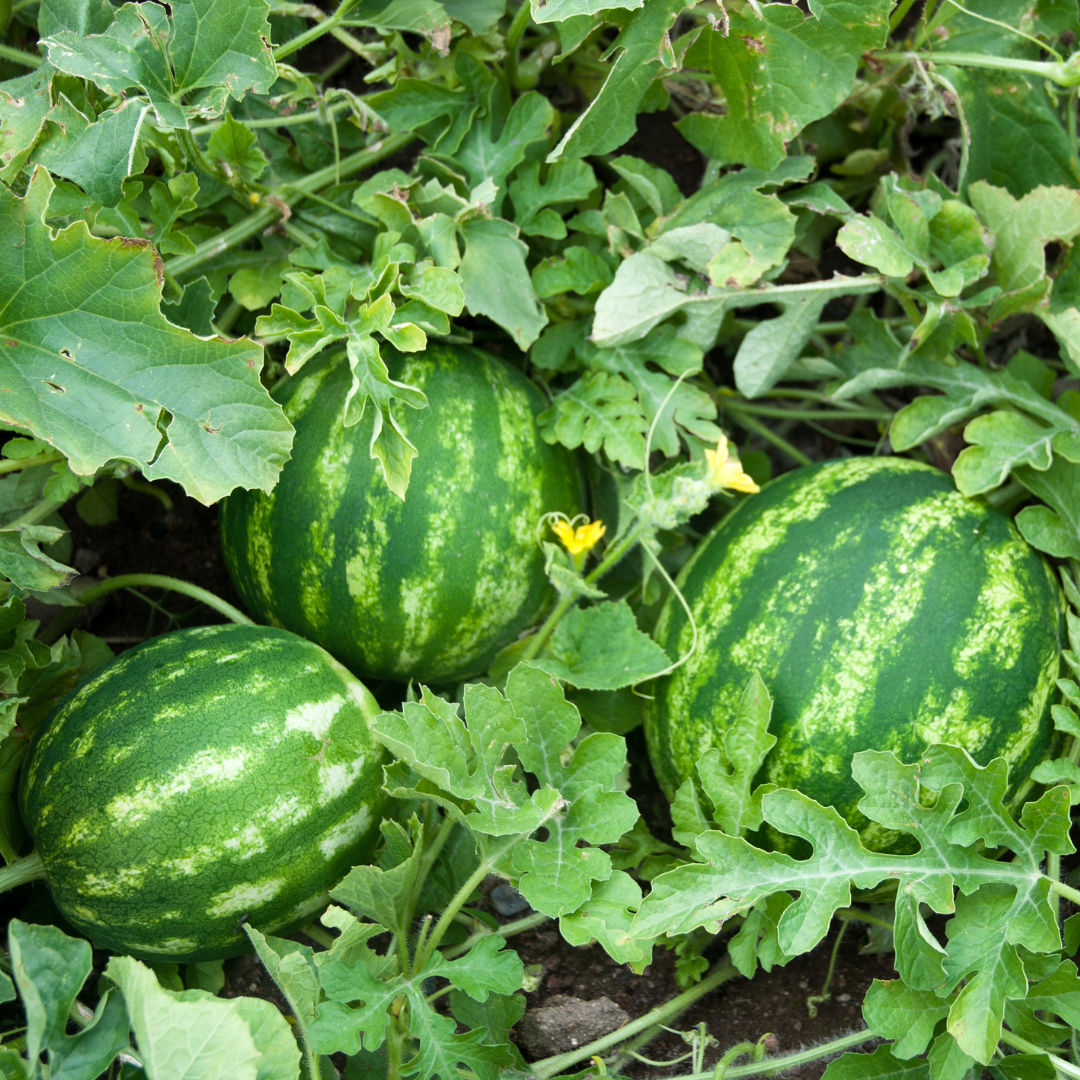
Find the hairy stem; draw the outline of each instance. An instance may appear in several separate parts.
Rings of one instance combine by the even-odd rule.
[[[586,584],[592,584],[600,579],[620,561],[638,541],[644,530],[644,526],[638,524],[630,528],[622,539],[617,541],[607,549],[599,565],[584,578]],[[529,661],[537,656],[562,618],[577,602],[578,596],[561,597],[552,611],[522,653],[521,661]]]
[[[1052,891],[1080,906],[1080,891],[1071,887],[1063,882],[1051,878],[1050,883]]]
[[[187,596],[202,603],[221,614],[234,623],[251,626],[255,625],[253,621],[236,608],[207,590],[179,579],[157,574],[136,573],[113,577],[87,589],[77,598],[84,607],[119,589],[143,587],[160,588]],[[43,643],[50,644],[58,639],[76,619],[82,609],[72,608],[56,617],[39,638]]]
[[[794,447],[791,443],[747,413],[733,410],[731,414],[732,418],[737,425],[747,431],[765,438],[799,465],[808,465],[812,463],[810,458]]]
[[[0,474],[4,474],[34,467],[51,464],[65,460],[65,455],[59,451],[37,455],[29,458],[0,460]]]
[[[273,53],[275,61],[280,61],[303,48],[337,27],[354,4],[355,0],[342,0],[337,9],[329,16],[324,17],[312,27],[274,49]]]
[[[416,971],[421,970],[436,949],[458,913],[494,866],[498,858],[525,837],[519,836],[504,838],[503,846],[494,858],[490,857],[481,861],[479,866],[460,888],[444,911],[424,945],[423,950],[418,950],[415,956],[413,966]]]
[[[310,174],[302,180],[279,188],[277,203],[267,202],[243,220],[197,246],[193,253],[172,258],[167,267],[167,271],[179,279],[216,256],[247,241],[272,224],[282,213],[282,207],[288,207],[334,183],[337,176],[345,177],[375,164],[406,146],[418,137],[408,132],[387,137],[341,160],[339,166],[331,165]]]
[[[872,1032],[865,1029],[838,1038],[824,1044],[781,1057],[768,1058],[742,1066],[729,1067],[723,1074],[723,1080],[738,1080],[738,1078],[761,1075],[774,1075],[826,1057],[835,1055],[863,1044],[878,1037]],[[680,1080],[714,1080],[715,1070],[689,1074],[678,1078]]]
[[[654,1026],[664,1024],[670,1019],[685,1011],[689,1006],[738,974],[729,957],[724,957],[700,983],[612,1033],[574,1050],[547,1058],[533,1064],[532,1071],[537,1080],[548,1080],[572,1065],[589,1059]],[[705,1073],[703,1077],[711,1077],[712,1073]]]
[[[20,50],[11,46],[0,44],[0,59],[16,63],[32,69],[39,68],[44,61],[42,57]]]
[[[521,40],[529,23],[531,14],[531,7],[530,0],[522,0],[505,38],[506,57],[504,63],[504,73],[508,87],[512,91],[516,88],[518,57]]]
[[[36,850],[0,869],[0,893],[26,883],[45,878],[44,864]]]
[[[771,406],[762,406],[732,399],[725,399],[724,404],[725,408],[768,418],[807,420],[876,420],[882,422],[892,421],[893,413],[887,411],[870,409],[826,410],[802,410]]]
[[[506,938],[525,932],[550,921],[550,917],[538,912],[534,912],[529,915],[502,925],[495,929],[485,928],[476,931],[460,944],[446,949],[443,954],[446,959],[451,960],[463,955],[469,951],[479,940],[494,934]]]
[[[1045,1053],[1050,1059],[1059,1076],[1080,1080],[1080,1067],[1059,1058],[1049,1053],[1046,1049],[1035,1044],[1007,1029],[1002,1028],[1000,1039],[1006,1044],[1024,1053],[1040,1055]]]
[[[963,52],[932,51],[928,52],[904,52],[900,53],[878,52],[871,54],[877,60],[884,63],[897,63],[920,62],[1024,73],[1047,79],[1064,88],[1069,88],[1080,84],[1080,64],[1074,58],[1067,61],[1038,61]]]

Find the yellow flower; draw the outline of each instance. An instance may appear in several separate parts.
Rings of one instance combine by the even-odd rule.
[[[704,450],[708,469],[707,476],[714,486],[726,488],[748,493],[755,493],[760,490],[758,485],[743,471],[739,462],[730,460],[725,436],[721,435],[715,451]]]
[[[591,550],[605,533],[606,528],[602,522],[598,520],[575,528],[570,521],[555,520],[551,527],[569,553],[575,556]]]

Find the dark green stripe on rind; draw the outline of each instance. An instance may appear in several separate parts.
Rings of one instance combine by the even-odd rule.
[[[385,797],[381,789],[383,755],[368,726],[380,709],[365,687],[320,647],[280,629],[228,625],[181,631],[159,637],[120,656],[88,680],[56,709],[33,748],[22,779],[22,814],[43,861],[53,899],[70,922],[99,945],[151,959],[192,961],[236,955],[249,947],[240,920],[269,932],[310,915],[350,867],[366,860],[374,847]]]
[[[292,457],[273,492],[238,492],[224,501],[221,518],[223,550],[236,587],[253,614],[319,642],[361,677],[438,682],[455,681],[484,671],[496,653],[537,620],[550,596],[536,529],[543,514],[556,510],[573,517],[584,504],[580,471],[571,454],[541,441],[534,417],[546,405],[536,387],[507,363],[473,348],[431,345],[423,354],[388,356],[391,377],[425,391],[430,405],[421,411],[401,407],[397,417],[418,451],[404,503],[387,488],[378,463],[370,457],[373,410],[352,428],[340,422],[350,377],[347,365],[312,364],[288,385],[282,404],[297,430]]]
[[[1047,564],[1025,544],[1006,515],[959,495],[944,473],[905,459],[856,458],[798,469],[746,500],[705,539],[678,579],[698,626],[698,650],[686,664],[659,682],[646,724],[650,753],[661,784],[669,797],[734,716],[741,691],[756,668],[775,699],[772,729],[779,739],[759,778],[794,788],[838,809],[860,829],[869,823],[854,809],[862,793],[850,775],[850,756],[861,749],[894,750],[903,761],[914,761],[929,741],[957,742],[981,763],[1004,755],[1017,779],[1024,777],[1046,751],[1051,731],[1049,712],[1059,668],[1061,593]],[[673,657],[689,650],[693,634],[681,606],[669,600],[658,624],[656,638]]]

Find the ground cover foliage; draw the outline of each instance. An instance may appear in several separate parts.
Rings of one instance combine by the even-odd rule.
[[[25,1019],[3,1035],[0,1070],[5,1077],[285,1080],[335,1076],[510,1078],[614,1074],[693,1001],[729,979],[781,967],[822,940],[835,919],[869,926],[874,948],[894,951],[897,979],[875,982],[863,1004],[864,1029],[778,1061],[761,1045],[723,1045],[696,1031],[680,1074],[736,1078],[834,1056],[827,1080],[1080,1077],[1080,915],[1064,916],[1080,894],[1062,879],[1074,798],[1080,794],[1080,255],[1079,12],[1075,0],[618,0],[345,0],[334,10],[283,0],[0,0],[0,423],[11,436],[0,449],[0,853],[8,863],[27,850],[13,797],[28,741],[56,701],[111,656],[107,645],[61,616],[45,630],[26,610],[43,599],[77,613],[87,601],[58,510],[72,500],[88,522],[115,515],[117,485],[170,480],[207,505],[238,488],[271,490],[289,454],[293,429],[267,389],[329,349],[347,360],[353,379],[342,422],[374,416],[370,450],[389,489],[406,498],[415,454],[400,418],[427,398],[389,377],[381,346],[419,352],[429,340],[474,341],[522,367],[547,393],[543,438],[589,455],[602,530],[567,522],[542,541],[558,601],[542,627],[500,655],[485,680],[441,695],[420,687],[375,722],[395,807],[375,866],[355,867],[302,938],[247,933],[293,1015],[257,998],[220,999],[221,964],[161,965],[115,956],[93,974],[91,946],[51,925],[10,922],[0,992]],[[918,842],[918,855],[871,852],[837,814],[794,791],[753,786],[771,744],[769,687],[752,681],[724,744],[705,755],[673,803],[671,843],[652,835],[626,791],[626,736],[641,716],[634,688],[677,663],[647,636],[661,601],[705,526],[778,468],[807,463],[806,431],[858,453],[904,453],[950,466],[959,491],[1012,512],[1026,541],[1058,562],[1070,605],[1056,756],[1022,781],[1033,796],[1014,820],[1003,761],[979,767],[958,747],[933,746],[918,764],[868,750],[851,761],[867,818]],[[572,945],[593,941],[639,973],[659,949],[675,949],[684,995],[597,1042],[527,1065],[510,1036],[529,976],[508,940],[550,919]],[[700,186],[685,191],[662,164],[625,152],[642,114],[665,113],[704,162]],[[503,926],[470,904],[490,873],[515,883],[533,912]],[[746,838],[764,823],[809,842],[806,860],[758,848]],[[701,951],[720,933],[728,951],[711,969]]]

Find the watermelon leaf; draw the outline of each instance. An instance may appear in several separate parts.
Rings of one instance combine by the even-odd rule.
[[[339,885],[332,889],[330,895],[359,915],[381,924],[403,937],[407,932],[415,911],[409,902],[416,884],[424,849],[423,828],[415,819],[415,841],[405,840],[413,845],[409,857],[386,871],[372,865],[354,867]],[[388,833],[402,827],[392,822],[383,822],[382,830],[389,841]]]
[[[722,746],[709,748],[696,763],[697,783],[690,778],[681,785],[672,804],[673,836],[676,841],[692,848],[696,837],[706,830],[717,829],[731,836],[740,836],[759,827],[762,820],[761,799],[774,785],[766,784],[753,788],[753,781],[765,759],[777,740],[768,731],[773,701],[759,675],[755,672],[744,688],[734,720],[725,732]],[[701,794],[712,808],[706,811],[702,804]]]
[[[899,972],[912,990],[949,994],[966,981],[949,1005],[947,1029],[957,1041],[955,1051],[943,1045],[939,1053],[960,1053],[987,1063],[999,1039],[1006,999],[1024,997],[1028,987],[1017,948],[1046,953],[1061,947],[1050,882],[1040,871],[1045,854],[1070,852],[1067,790],[1057,787],[1025,806],[1019,823],[1013,821],[1003,801],[1008,789],[1008,771],[1003,759],[981,769],[958,747],[938,745],[929,748],[919,765],[903,766],[891,752],[865,751],[853,756],[853,775],[866,793],[858,808],[873,821],[919,840],[917,855],[891,855],[868,850],[833,808],[823,807],[797,792],[781,789],[763,796],[763,818],[782,832],[802,837],[813,846],[813,855],[801,861],[778,851],[765,851],[719,831],[704,832],[695,842],[704,863],[685,865],[656,878],[630,929],[639,936],[688,932],[699,925],[712,928],[782,890],[800,893],[777,923],[777,943],[783,952],[792,956],[813,947],[825,935],[834,912],[850,902],[852,885],[866,890],[887,879],[898,881],[896,944]],[[935,970],[910,948],[916,934],[925,937],[919,905],[957,917],[949,923],[949,943]],[[1002,845],[1015,852],[1012,862],[988,860],[975,843],[981,840],[989,850]],[[933,806],[924,805],[922,791],[938,794]],[[918,985],[928,975],[936,977],[936,985]]]
[[[694,112],[677,125],[685,138],[709,156],[725,163],[739,163],[762,169],[774,168],[785,156],[787,143],[807,124],[829,114],[851,91],[863,51],[883,47],[889,30],[890,0],[868,0],[860,5],[856,17],[848,0],[815,0],[809,18],[795,7],[773,3],[730,14],[730,25],[703,32],[686,55],[686,64],[710,69],[728,101],[728,113],[721,117]],[[802,78],[791,78],[794,71],[802,72]]]
[[[270,33],[266,0],[241,0],[237,3],[178,4],[171,20],[162,6],[127,3],[116,12],[114,20],[102,33],[85,37],[63,30],[46,41],[51,63],[62,71],[88,79],[112,95],[136,86],[147,94],[160,126],[187,129],[189,117],[217,116],[223,112],[230,97],[239,100],[250,89],[266,94],[277,75],[269,47]],[[196,91],[194,104],[185,106],[180,99]]]
[[[138,1051],[148,1080],[191,1080],[208,1075],[228,1075],[239,1080],[256,1080],[260,1051],[255,1045],[251,1031],[234,1003],[206,996],[196,1001],[178,1000],[176,993],[163,990],[151,968],[130,957],[112,956],[104,974],[119,988],[127,1005]],[[200,1039],[189,1039],[190,1031],[199,1031]]]
[[[455,1021],[436,1012],[428,1002],[423,987],[428,978],[443,977],[478,1002],[486,1002],[491,993],[508,995],[521,988],[523,964],[515,952],[503,948],[505,941],[495,934],[480,939],[465,957],[450,962],[436,952],[419,971],[410,976],[400,974],[387,979],[376,978],[361,958],[351,963],[330,959],[321,966],[319,978],[326,1000],[319,1005],[307,1032],[313,1048],[320,1053],[375,1051],[382,1045],[392,1018],[390,1010],[401,996],[409,1003],[409,1031],[419,1044],[415,1056],[405,1063],[404,1073],[417,1073],[419,1080],[427,1080],[436,1075],[453,1077],[460,1062],[487,1080],[496,1080],[499,1065],[513,1065],[517,1059],[507,1044],[490,1045],[480,1029],[457,1035]]]
[[[597,845],[614,843],[633,826],[638,814],[634,803],[618,787],[617,779],[626,764],[626,745],[620,737],[596,732],[579,743],[565,764],[561,754],[576,738],[582,723],[577,709],[567,701],[558,681],[535,665],[521,664],[508,675],[505,696],[492,687],[470,684],[464,690],[465,723],[459,718],[457,707],[422,688],[420,702],[406,702],[401,713],[380,713],[373,725],[376,737],[401,760],[386,768],[386,790],[398,798],[424,798],[436,802],[476,836],[481,857],[496,872],[512,880],[535,909],[554,917],[574,911],[591,896],[591,883],[611,876],[611,857]],[[531,794],[520,778],[519,767],[534,776],[538,786]],[[547,840],[530,838],[541,826],[547,830]]]
[[[633,386],[622,376],[596,371],[577,381],[557,396],[552,406],[539,415],[538,422],[543,437],[549,444],[560,443],[571,450],[583,446],[591,454],[602,448],[610,459],[629,468],[641,469],[644,464],[645,432],[649,426]]]
[[[70,1011],[93,966],[89,942],[69,937],[56,927],[29,925],[16,919],[10,922],[8,939],[13,974],[26,1015],[26,1051],[29,1062],[38,1062],[42,1053],[47,1053],[53,1075],[71,1076],[73,1080],[92,1080],[107,1069],[118,1053],[128,1046],[129,1022],[122,997],[116,991],[104,994],[91,1024],[73,1037],[66,1034]],[[5,1000],[14,999],[9,979],[0,989]]]
[[[138,464],[148,478],[175,479],[194,497],[211,504],[238,486],[272,489],[292,442],[292,427],[258,381],[263,351],[249,342],[204,341],[168,323],[158,312],[161,290],[160,261],[146,241],[105,241],[91,235],[82,220],[53,235],[43,220],[54,185],[46,172],[38,168],[23,199],[0,187],[0,212],[4,247],[20,252],[0,265],[0,294],[8,299],[0,310],[0,336],[5,340],[3,378],[6,388],[3,422],[42,438],[67,455],[75,472],[87,476],[114,458]]]
[[[891,1053],[891,1045],[887,1044],[878,1047],[871,1053],[847,1053],[829,1064],[821,1080],[931,1080],[931,1067],[929,1062],[923,1059],[899,1060]]]
[[[664,650],[639,629],[633,613],[625,600],[572,608],[558,624],[544,650],[531,662],[538,668],[576,687],[591,690],[613,690],[633,685],[653,677],[668,668],[671,662]]]
[[[651,961],[653,945],[652,939],[635,939],[630,931],[634,915],[640,906],[642,897],[641,887],[629,875],[621,871],[614,871],[609,879],[593,882],[591,896],[578,911],[563,915],[560,919],[560,932],[570,945],[585,945],[595,939],[617,963],[626,963],[639,975]]]

